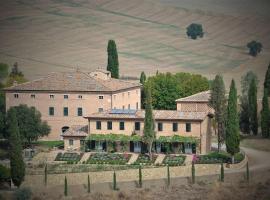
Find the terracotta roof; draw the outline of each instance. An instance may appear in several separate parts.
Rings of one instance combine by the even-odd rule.
[[[46,77],[42,78],[32,81],[6,88],[4,89],[7,91],[11,91],[13,90],[18,91],[22,90],[23,91],[87,91],[85,92],[96,91],[109,92],[141,86],[141,84],[112,78],[110,78],[107,80],[100,79],[89,75],[91,74],[79,71],[74,72],[67,72],[51,73]]]
[[[199,121],[203,120],[208,116],[209,112],[183,112],[175,110],[153,110],[153,113],[155,120],[199,120]],[[101,112],[95,113],[88,116],[85,116],[85,118],[94,119],[144,119],[145,114],[145,110],[131,110],[111,109],[113,110],[108,110]]]
[[[176,100],[176,102],[208,102],[210,98],[210,90],[206,91],[204,91],[190,96],[182,98]]]
[[[83,125],[75,125],[77,126],[73,126],[66,130],[62,135],[64,137],[84,137],[88,135],[88,126],[86,125],[87,126]]]

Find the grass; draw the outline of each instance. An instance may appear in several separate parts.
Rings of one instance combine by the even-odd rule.
[[[63,146],[64,145],[64,141],[36,141],[38,142],[34,142],[33,144],[39,146],[50,148]]]
[[[241,142],[241,146],[251,148],[258,150],[264,151],[268,151],[269,153],[270,149],[270,139],[260,138],[244,138]]]

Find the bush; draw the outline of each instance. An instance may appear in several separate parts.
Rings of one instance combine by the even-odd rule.
[[[10,178],[10,169],[2,165],[0,165],[0,182],[9,180]]]
[[[18,200],[30,200],[32,195],[31,189],[29,188],[22,188],[18,189],[15,193],[15,199]]]
[[[187,36],[193,39],[197,39],[197,37],[201,37],[202,38],[204,34],[203,29],[201,24],[191,23],[193,24],[190,24],[187,28]]]
[[[194,158],[194,162],[197,164],[209,164],[226,163],[231,163],[231,158],[230,154],[229,154],[225,152],[217,153],[219,152],[212,152],[206,155],[201,155],[197,156]],[[239,163],[240,162],[244,159],[244,155],[242,153],[239,153],[235,154],[235,163]]]
[[[179,156],[173,155],[167,155],[163,161],[163,164],[171,166],[178,166],[183,165],[183,164],[185,160],[186,156],[178,155]]]
[[[136,165],[140,165],[141,164],[146,165],[150,165],[154,163],[157,157],[157,155],[152,155],[152,159],[151,161],[149,155],[144,154],[140,154],[136,161],[132,164]]]

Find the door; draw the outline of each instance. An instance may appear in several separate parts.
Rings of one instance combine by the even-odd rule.
[[[159,153],[161,152],[161,144],[162,143],[158,142],[156,144],[156,152]]]
[[[187,154],[191,154],[192,152],[192,147],[190,143],[186,143],[184,144],[185,150],[186,155]]]
[[[134,142],[134,152],[137,153],[141,153],[141,142]]]

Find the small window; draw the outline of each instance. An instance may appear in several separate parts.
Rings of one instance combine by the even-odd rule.
[[[98,112],[103,112],[103,108],[98,108]]]
[[[125,110],[125,106],[123,104],[122,109]]]
[[[158,125],[158,131],[163,131],[163,124],[159,122]]]
[[[82,116],[83,115],[83,111],[81,107],[77,108],[77,114],[78,116]]]
[[[68,99],[68,95],[64,95],[64,99]]]
[[[130,104],[128,104],[128,108],[130,111]]]
[[[138,107],[138,102],[136,102],[136,108],[138,111],[139,105]]]
[[[63,110],[63,114],[64,116],[68,116],[68,107],[64,107]]]
[[[135,122],[135,130],[138,131],[140,130],[140,122]]]
[[[50,95],[50,99],[54,99],[54,95]]]
[[[119,122],[119,129],[121,130],[125,130],[125,124],[122,120],[122,122]]]
[[[173,123],[173,129],[172,127],[173,131],[173,132],[177,132],[178,130],[178,123]]]
[[[103,96],[99,96],[99,99],[103,99]]]
[[[31,94],[31,98],[34,99],[35,99],[35,94]]]
[[[96,128],[97,130],[101,130],[101,121],[96,121]]]
[[[49,107],[49,114],[50,116],[54,116],[54,107]]]
[[[186,123],[186,132],[191,132],[191,123]]]
[[[108,121],[107,124],[107,130],[112,130],[112,121]]]
[[[73,139],[69,139],[69,146],[73,146]]]
[[[82,95],[78,95],[78,99],[82,99]]]
[[[14,94],[14,98],[19,98],[19,94]]]

